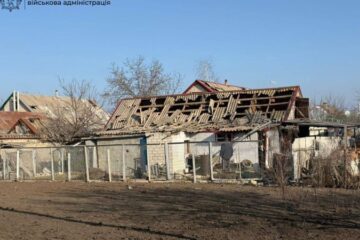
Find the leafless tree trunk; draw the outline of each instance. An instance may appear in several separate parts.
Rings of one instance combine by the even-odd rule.
[[[282,194],[282,198],[285,199],[286,186],[288,185],[292,166],[291,165],[291,161],[288,155],[282,154],[274,154],[273,174],[274,179],[280,188]]]

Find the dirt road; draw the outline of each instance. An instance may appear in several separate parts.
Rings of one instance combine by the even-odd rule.
[[[288,188],[284,201],[279,189],[274,188],[233,185],[205,184],[189,184],[103,183],[63,182],[38,182],[34,183],[0,183],[0,239],[248,239],[360,239],[360,191],[326,189],[316,190],[304,188]]]

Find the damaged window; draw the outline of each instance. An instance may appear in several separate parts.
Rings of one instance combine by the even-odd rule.
[[[219,142],[231,141],[235,138],[234,137],[232,133],[217,133],[215,136],[216,141]]]

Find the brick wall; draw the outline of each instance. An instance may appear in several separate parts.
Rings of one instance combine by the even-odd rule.
[[[110,154],[112,173],[118,175],[122,175],[122,148],[121,144],[124,144],[125,154],[126,173],[129,177],[134,174],[134,170],[141,161],[142,153],[140,145],[140,137],[136,137],[132,138],[115,139],[103,140],[98,140],[97,153],[98,158],[99,168],[107,172],[107,150],[110,149]],[[136,145],[125,145],[127,144],[138,144]],[[107,146],[109,145],[115,145],[113,146]]]
[[[170,169],[171,173],[183,173],[186,166],[185,165],[185,145],[184,141],[186,140],[186,136],[184,132],[181,132],[175,135],[172,135],[171,140],[172,143],[183,143],[181,144],[169,144],[169,157],[171,160]]]
[[[147,148],[147,155],[148,161],[150,164],[150,166],[155,164],[157,163],[161,165],[165,165],[165,161],[164,144],[166,140],[168,141],[169,139],[166,134],[162,133],[154,133],[147,137],[147,143],[150,144],[155,143],[158,145],[148,145]]]

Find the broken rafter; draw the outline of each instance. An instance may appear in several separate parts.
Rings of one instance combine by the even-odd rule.
[[[270,98],[273,99],[283,99],[288,100],[293,96],[291,95],[285,95],[283,96],[265,97],[257,97],[256,100],[266,100]],[[190,102],[186,101],[186,105],[196,105],[204,103],[208,103],[208,100],[204,101]],[[139,106],[142,108],[158,107],[162,107],[165,105],[163,104],[158,104],[154,105],[145,105]],[[227,99],[224,99],[214,100],[213,98],[214,103],[226,103],[230,100]],[[254,99],[252,98],[243,98],[239,97],[238,99],[243,102],[246,101],[250,101]],[[175,102],[171,105],[174,106],[182,106],[185,104],[183,103],[177,103]],[[285,102],[288,103],[288,101]],[[190,99],[186,99],[188,100]],[[195,101],[194,99],[193,101]]]

